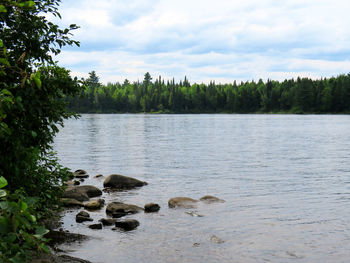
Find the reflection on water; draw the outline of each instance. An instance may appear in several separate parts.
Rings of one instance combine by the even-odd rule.
[[[93,237],[90,241],[63,248],[71,251],[71,255],[88,259],[94,262],[318,262],[348,262],[350,254],[350,204],[350,116],[294,115],[161,115],[126,114],[122,115],[84,115],[78,120],[68,120],[56,139],[55,146],[62,163],[74,170],[83,167],[91,176],[86,183],[102,187],[103,179],[94,179],[92,175],[119,173],[147,181],[149,185],[139,189],[117,193],[104,194],[106,202],[121,201],[142,206],[149,202],[160,203],[161,211],[155,214],[139,214],[128,217],[138,219],[141,224],[136,230],[130,232],[112,231],[110,227],[94,231],[74,221],[77,210],[69,211],[64,218],[64,227],[71,231],[89,235]],[[196,209],[189,210],[205,217],[194,217],[180,209],[174,210],[167,207],[168,198],[179,196],[198,198],[208,193],[226,200],[223,204],[201,205]],[[105,216],[104,210],[90,213],[96,221]],[[220,243],[210,241],[213,234],[226,242]]]

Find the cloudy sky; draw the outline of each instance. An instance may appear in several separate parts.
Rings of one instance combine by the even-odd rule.
[[[350,1],[345,0],[200,0],[62,0],[59,10],[62,16],[60,25],[65,26],[74,23],[82,27],[74,32],[74,39],[81,41],[81,48],[65,48],[58,58],[61,65],[70,69],[75,76],[86,77],[90,71],[95,70],[103,83],[122,81],[126,78],[133,81],[138,79],[142,80],[145,72],[150,72],[154,78],[160,75],[165,78],[180,80],[186,75],[191,82],[207,82],[211,80],[223,83],[245,80],[271,79],[280,80],[299,76],[315,78],[328,77],[350,72]]]

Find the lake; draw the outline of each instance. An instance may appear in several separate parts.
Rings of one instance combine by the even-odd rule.
[[[57,136],[54,145],[62,164],[73,170],[85,169],[91,177],[84,182],[103,188],[103,179],[92,178],[97,174],[107,175],[117,173],[147,181],[148,185],[135,190],[103,194],[106,202],[119,201],[138,205],[143,207],[145,203],[154,202],[161,206],[160,212],[151,214],[141,213],[126,217],[136,219],[141,223],[138,228],[130,232],[114,231],[109,226],[99,230],[90,230],[87,226],[90,222],[78,224],[74,219],[79,209],[66,211],[63,220],[63,227],[72,232],[90,235],[91,239],[81,243],[62,246],[70,255],[102,263],[129,262],[187,262],[350,262],[350,115],[236,115],[232,114],[166,115],[138,114],[85,114],[78,120],[67,120],[64,127]],[[208,194],[224,199],[226,203],[212,204],[201,204],[195,209],[169,209],[167,203],[171,197],[185,196],[197,199]],[[95,222],[105,216],[105,208],[100,211],[90,213]],[[224,243],[212,242],[213,235],[224,241]],[[204,217],[194,217],[185,212],[194,212]]]

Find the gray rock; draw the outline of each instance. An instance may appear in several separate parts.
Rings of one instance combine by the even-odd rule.
[[[111,174],[113,175],[109,175],[104,181],[104,187],[109,187],[117,189],[131,189],[136,187],[140,187],[146,185],[147,185],[147,183],[134,178],[116,174]]]
[[[90,216],[86,211],[82,211],[80,212],[76,215],[76,221],[77,223],[81,223],[87,221],[93,221],[92,217],[91,219]]]
[[[107,214],[111,214],[113,215],[117,213],[132,214],[134,214],[143,211],[143,208],[139,207],[135,205],[130,204],[126,204],[118,202],[113,202],[109,204],[108,204],[106,208],[106,212]]]
[[[98,224],[93,224],[89,225],[89,228],[92,229],[102,229],[102,223],[96,223]]]
[[[154,212],[158,212],[160,210],[160,206],[157,204],[153,203],[149,203],[145,205],[144,208],[145,212],[149,213]]]
[[[214,196],[208,195],[201,197],[199,200],[206,203],[210,204],[211,203],[224,203],[225,201]]]
[[[128,220],[121,221],[117,221],[115,224],[115,225],[117,228],[121,228],[126,231],[130,231],[138,227],[140,224],[137,220],[133,219],[126,219]]]
[[[193,199],[188,197],[177,197],[169,199],[168,204],[169,207],[172,208],[180,207],[181,208],[194,208],[197,206],[198,200]]]

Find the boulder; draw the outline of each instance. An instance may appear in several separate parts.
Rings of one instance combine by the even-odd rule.
[[[104,181],[104,187],[109,187],[117,189],[131,189],[136,187],[140,187],[146,185],[147,185],[147,183],[134,178],[116,174],[111,174],[113,175],[109,175]]]
[[[110,226],[114,224],[115,224],[116,220],[117,219],[109,218],[107,219],[103,218],[98,221],[100,222],[105,226]]]
[[[117,221],[116,220],[115,225],[117,228],[121,228],[126,231],[130,231],[138,227],[140,224],[137,220],[133,219],[126,219],[128,220],[121,221]]]
[[[63,196],[62,197],[75,199],[82,202],[83,201],[88,201],[90,197],[94,197],[102,195],[102,191],[98,188],[94,186],[88,185],[85,185],[81,186],[73,186],[67,187]]]
[[[76,215],[76,221],[77,223],[81,223],[87,221],[93,221],[92,217],[91,219],[90,216],[86,211],[82,211],[80,212]]]
[[[83,207],[84,205],[83,203],[75,199],[69,198],[61,198],[61,202],[64,207]]]
[[[198,200],[193,199],[188,197],[177,197],[169,199],[168,204],[169,207],[172,208],[180,207],[183,208],[194,208],[197,206]]]
[[[160,206],[157,204],[153,203],[149,203],[145,205],[144,208],[145,212],[149,213],[154,212],[158,212],[160,210]]]
[[[208,195],[201,197],[199,200],[206,203],[221,203],[225,202],[225,201],[214,196]]]
[[[89,210],[94,210],[99,209],[104,205],[105,201],[102,199],[97,199],[99,200],[95,200],[91,201],[84,205],[85,208]]]
[[[77,170],[73,173],[80,174],[84,174],[88,173],[84,170],[80,169]]]
[[[134,214],[143,211],[143,208],[139,207],[135,205],[130,204],[126,204],[118,202],[113,202],[109,204],[108,204],[106,209],[106,213],[114,215],[120,213],[125,215],[128,214]]]
[[[89,176],[86,172],[85,170],[79,169],[74,172],[74,177],[77,178],[88,178]]]
[[[96,223],[98,224],[93,224],[89,225],[89,228],[92,229],[102,229],[102,223]]]

